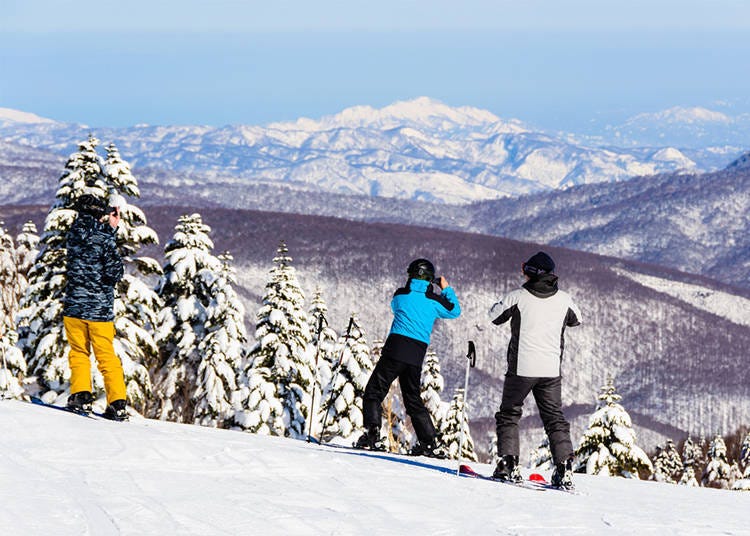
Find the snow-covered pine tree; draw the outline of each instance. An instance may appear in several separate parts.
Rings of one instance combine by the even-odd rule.
[[[707,455],[710,445],[704,434],[701,435],[696,443],[695,441],[695,466],[696,470],[701,469],[701,474],[703,469],[704,469],[707,462]]]
[[[39,253],[28,275],[28,286],[22,300],[18,320],[21,330],[19,342],[31,374],[37,376],[38,390],[46,401],[54,401],[66,388],[70,373],[68,365],[68,347],[63,328],[62,313],[66,275],[66,249],[65,245],[67,234],[77,214],[73,207],[79,196],[86,193],[103,198],[107,198],[107,186],[102,174],[102,162],[96,151],[98,140],[90,135],[87,141],[79,143],[79,150],[71,155],[59,180],[55,203],[51,206],[45,221],[44,230],[39,242]]]
[[[672,440],[668,439],[663,447],[658,445],[657,452],[653,459],[653,472],[650,478],[660,482],[675,483],[679,481],[683,467],[682,461]]]
[[[40,238],[37,233],[37,229],[35,225],[32,221],[27,221],[23,226],[21,232],[16,236],[15,247],[16,264],[19,280],[21,295],[23,295],[28,285],[28,276],[29,272],[33,266],[39,251],[38,249]]]
[[[285,244],[282,240],[279,246],[265,291],[262,305],[257,315],[255,338],[257,342],[250,352],[248,363],[241,378],[246,385],[235,400],[237,406],[234,421],[235,426],[252,432],[301,438],[306,436],[306,423],[310,410],[310,397],[315,381],[313,357],[309,352],[310,326],[304,306],[305,300]]]
[[[701,482],[704,487],[708,487],[722,489],[730,489],[734,483],[736,476],[736,471],[728,461],[726,445],[722,437],[717,434],[711,442],[708,452],[708,462],[702,476]]]
[[[125,275],[118,285],[114,307],[116,335],[114,343],[116,353],[122,362],[129,402],[136,410],[143,411],[152,389],[148,371],[157,365],[158,351],[153,335],[156,329],[157,318],[163,304],[154,289],[154,279],[162,274],[161,266],[154,258],[137,255],[144,246],[159,244],[158,237],[155,231],[148,226],[145,214],[129,201],[133,198],[140,198],[140,193],[137,181],[131,172],[129,164],[121,158],[115,144],[107,146],[107,156],[103,170],[104,177],[111,192],[128,199],[125,205],[120,209],[121,219],[117,232],[117,244],[125,266]]]
[[[206,284],[207,279],[206,271],[216,273],[221,272],[221,262],[212,254],[213,244],[209,236],[210,228],[204,224],[198,213],[180,216],[173,239],[165,245],[165,267],[156,291],[165,305],[159,315],[155,339],[160,351],[161,364],[155,374],[155,402],[149,413],[159,419],[193,423],[194,419],[197,374],[201,359],[198,346],[206,334],[207,309],[212,297]]]
[[[314,403],[315,407],[311,410],[316,416],[311,432],[313,436],[318,436],[320,431],[321,417],[320,409],[322,405],[322,394],[332,380],[332,372],[336,358],[335,348],[338,337],[335,331],[330,326],[328,320],[328,311],[327,306],[323,298],[321,289],[317,286],[308,313],[310,325],[311,338],[309,352],[313,357],[313,362],[317,364],[315,377],[316,381],[316,387]],[[321,328],[318,334],[319,327]]]
[[[365,333],[356,315],[352,313],[346,334],[340,337],[335,350],[338,358],[333,370],[332,381],[324,390],[321,410],[326,426],[323,439],[337,437],[348,439],[363,432],[362,399],[365,387],[373,368],[370,352]]]
[[[554,468],[554,464],[548,436],[545,434],[539,445],[530,452],[530,468],[533,470],[538,470],[542,471],[551,470]]]
[[[678,483],[680,485],[691,487],[699,487],[700,485],[697,480],[693,466],[688,466],[683,469],[682,475]]]
[[[610,377],[602,388],[598,397],[600,404],[597,410],[590,416],[588,428],[581,439],[576,453],[579,465],[585,467],[585,473],[609,476],[622,476],[628,478],[639,478],[639,470],[647,470],[650,474],[653,470],[651,462],[643,450],[634,443],[636,439],[629,413],[618,403],[622,398],[616,391],[613,379]]]
[[[18,311],[21,288],[20,277],[18,273],[16,251],[11,237],[0,222],[0,398],[21,398],[24,393],[21,382],[26,373],[26,363],[21,352],[15,347],[18,339],[15,326],[15,317]]]
[[[21,295],[21,285],[17,263],[16,249],[12,237],[8,233],[4,226],[4,222],[0,221],[0,336],[6,331],[15,328],[15,317],[18,312]]]
[[[457,388],[444,419],[442,428],[440,432],[449,459],[458,459],[459,453],[459,446],[462,428],[464,433],[463,438],[463,448],[461,449],[460,456],[462,460],[477,461],[476,455],[474,451],[474,444],[470,430],[468,414],[463,411],[464,407],[464,388]]]
[[[682,462],[683,472],[678,484],[693,487],[699,487],[699,484],[696,478],[695,472],[696,460],[702,455],[699,448],[688,435],[683,445],[682,454]]]
[[[432,351],[428,351],[425,356],[424,364],[422,369],[421,386],[421,397],[431,416],[437,430],[442,429],[442,422],[445,417],[449,404],[442,401],[440,394],[444,387],[444,380],[442,376],[439,362],[436,353]]]
[[[498,459],[497,438],[497,434],[496,429],[492,428],[487,431],[486,439],[488,458],[488,463],[494,463]]]
[[[737,490],[750,491],[750,431],[748,431],[741,446],[740,455],[740,461],[739,459],[740,466],[743,470],[742,478],[737,480],[734,484],[732,489]]]
[[[197,373],[197,387],[195,395],[194,423],[206,426],[223,427],[228,426],[233,415],[232,397],[237,388],[237,374],[241,369],[243,354],[247,339],[244,323],[244,307],[233,287],[236,282],[236,273],[232,264],[234,258],[228,253],[218,256],[222,266],[218,273],[208,270],[203,270],[200,275],[205,278],[205,285],[211,298],[206,310],[206,334],[198,344],[198,352],[201,359]]]

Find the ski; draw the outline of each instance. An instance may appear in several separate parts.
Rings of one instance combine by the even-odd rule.
[[[510,481],[505,481],[477,473],[469,465],[460,465],[459,474],[466,477],[475,478],[497,482],[527,489],[531,489],[541,491],[547,491],[547,490],[563,492],[575,495],[580,495],[581,493],[573,488],[558,487],[553,485],[545,479],[542,475],[535,473],[529,476],[529,479],[517,483]]]
[[[526,480],[519,482],[498,479],[478,473],[469,466],[462,463],[459,468],[459,475],[464,477],[485,480],[512,486],[535,491],[546,491],[548,488],[537,483],[537,482]]]
[[[85,417],[96,420],[100,418],[102,419],[106,418],[100,413],[96,412],[91,412],[89,413],[76,411],[62,406],[56,406],[45,402],[41,399],[35,396],[31,396],[30,399],[32,404],[37,405],[80,416]]]

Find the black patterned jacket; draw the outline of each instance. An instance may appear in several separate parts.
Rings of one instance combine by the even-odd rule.
[[[67,236],[67,284],[63,312],[64,316],[93,321],[114,321],[114,287],[124,274],[123,264],[116,246],[116,231],[106,222],[102,223],[89,214],[81,213],[74,222]]]

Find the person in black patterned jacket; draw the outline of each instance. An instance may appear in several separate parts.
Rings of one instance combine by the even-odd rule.
[[[77,200],[76,207],[78,215],[67,236],[67,282],[63,313],[65,331],[70,346],[69,361],[71,372],[70,396],[67,403],[68,409],[85,414],[93,410],[90,351],[94,352],[98,367],[104,378],[108,406],[103,415],[113,420],[127,420],[126,389],[121,361],[114,352],[113,341],[115,333],[114,320],[114,288],[123,276],[123,264],[116,245],[116,231],[120,218],[120,207],[124,202],[120,196],[113,194],[108,207],[107,201],[86,193]]]

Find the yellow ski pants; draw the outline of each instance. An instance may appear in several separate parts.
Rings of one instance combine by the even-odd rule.
[[[92,391],[91,368],[90,354],[92,347],[98,368],[103,376],[108,404],[116,400],[126,400],[126,388],[121,360],[115,355],[113,344],[115,329],[113,322],[98,322],[68,317],[63,317],[64,325],[68,341],[70,346],[69,363],[71,371],[71,394],[83,391]]]

